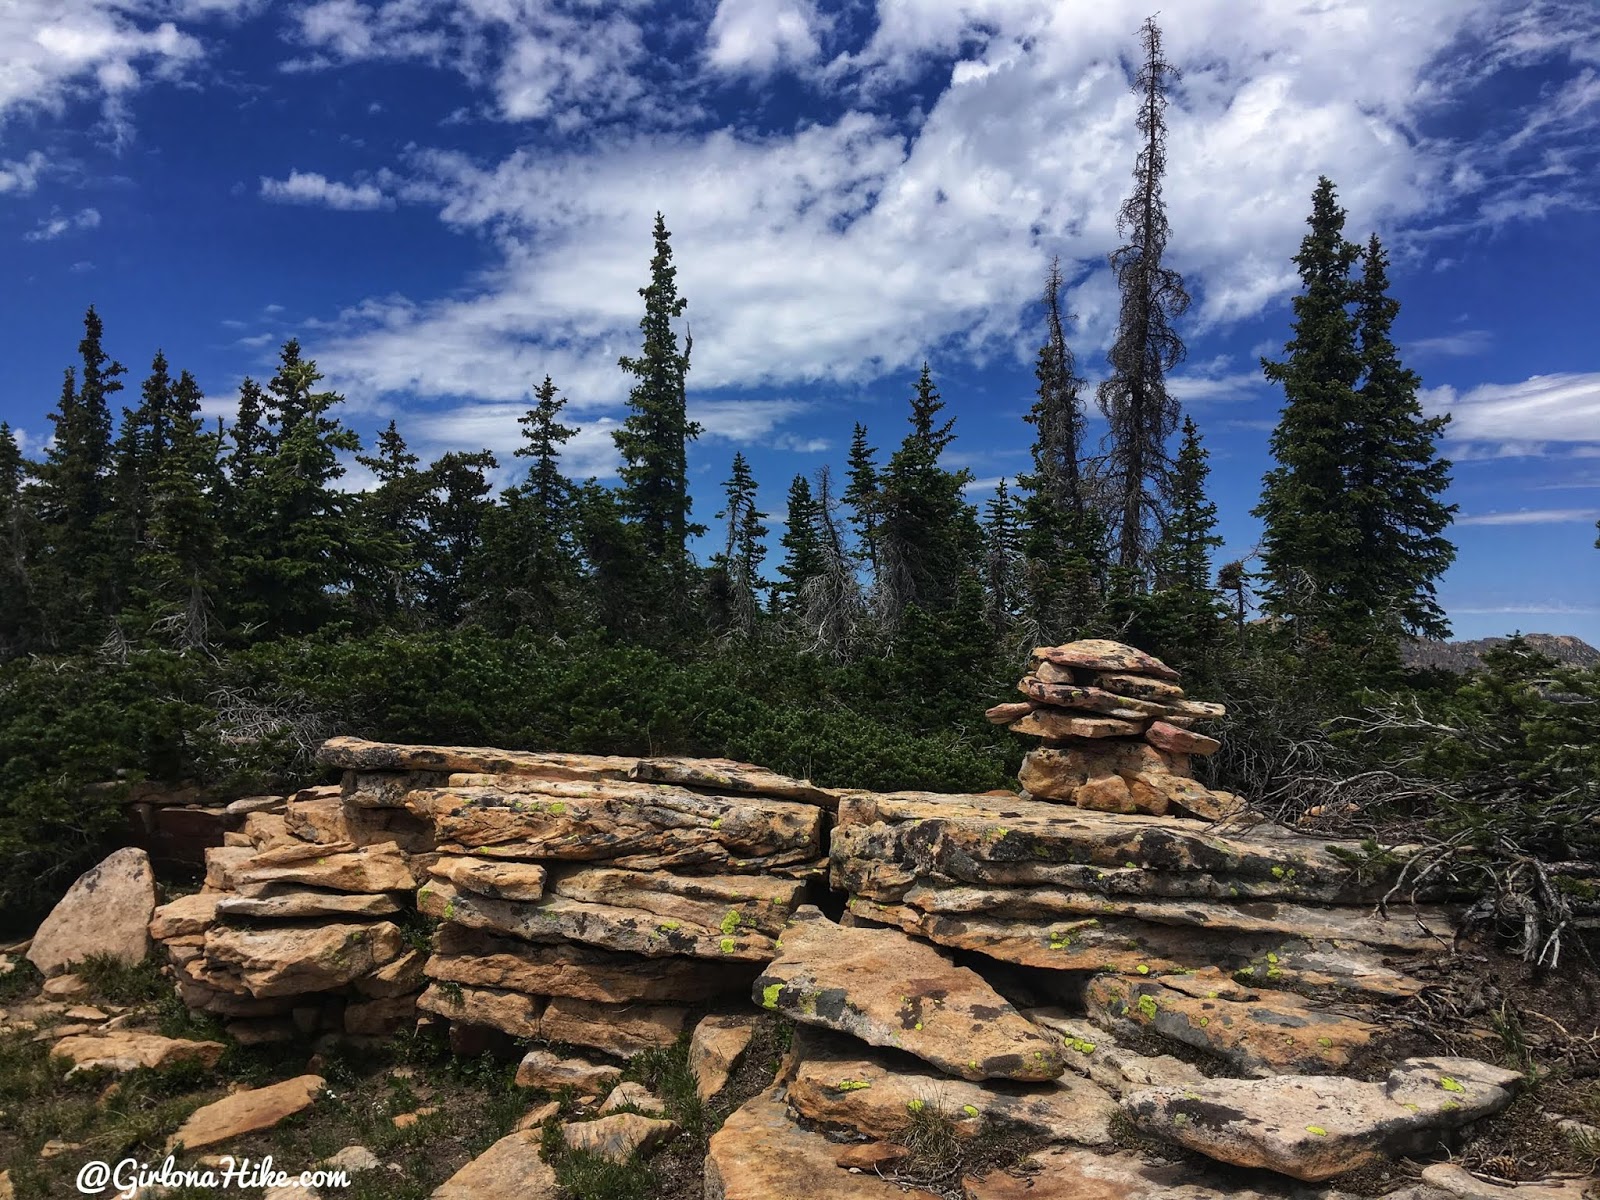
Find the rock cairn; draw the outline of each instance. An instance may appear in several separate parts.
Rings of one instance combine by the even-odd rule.
[[[253,811],[225,846],[208,851],[205,889],[158,909],[150,929],[174,962],[186,1004],[230,1019],[229,1031],[247,1042],[319,1031],[379,1037],[412,1024],[419,1012],[448,1020],[457,1045],[481,1044],[484,1030],[591,1049],[617,1059],[673,1042],[686,1027],[691,1007],[745,995],[812,880],[825,873],[824,812],[838,803],[838,794],[744,764],[709,760],[647,759],[385,744],[338,737],[323,745],[318,761],[344,772],[341,784],[301,791],[276,810]],[[535,1051],[526,1065],[526,1083],[565,1082],[596,1067]],[[430,941],[412,911],[439,922]]]
[[[1242,807],[1236,796],[1208,789],[1193,778],[1191,756],[1212,754],[1221,746],[1217,740],[1193,729],[1194,724],[1224,717],[1224,706],[1187,699],[1178,683],[1179,673],[1154,657],[1118,642],[1091,639],[1033,650],[1028,674],[1017,685],[1027,700],[997,705],[987,711],[988,720],[1043,742],[1026,755],[1019,777],[1028,797],[1107,812],[1186,815],[1214,821],[1235,814]]]

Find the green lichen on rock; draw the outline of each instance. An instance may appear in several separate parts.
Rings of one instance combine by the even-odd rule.
[[[740,913],[736,910],[730,909],[720,923],[720,931],[725,934],[732,934],[737,931],[741,923]]]

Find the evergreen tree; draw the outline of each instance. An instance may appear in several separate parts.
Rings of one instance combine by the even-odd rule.
[[[1435,599],[1434,583],[1455,558],[1455,548],[1444,535],[1457,508],[1439,500],[1449,485],[1451,464],[1437,455],[1437,444],[1450,420],[1448,415],[1426,418],[1417,397],[1420,378],[1402,365],[1391,332],[1400,304],[1389,295],[1386,253],[1376,233],[1368,242],[1354,305],[1362,373],[1346,444],[1352,457],[1346,470],[1346,493],[1355,540],[1347,594],[1354,611],[1375,621],[1382,640],[1397,652],[1401,634],[1443,639],[1449,636],[1449,623]]]
[[[1357,409],[1356,389],[1361,372],[1356,323],[1348,308],[1352,293],[1350,273],[1360,251],[1342,236],[1346,213],[1337,203],[1334,185],[1324,176],[1314,192],[1310,228],[1295,259],[1304,290],[1293,301],[1293,333],[1281,362],[1262,361],[1266,377],[1284,389],[1285,402],[1270,444],[1276,464],[1265,476],[1261,500],[1254,512],[1264,523],[1262,605],[1301,639],[1333,633],[1348,623],[1344,594],[1360,536],[1352,525],[1345,473],[1349,416]]]
[[[937,422],[943,404],[925,362],[911,401],[911,430],[889,461],[882,479],[880,538],[880,602],[891,628],[896,625],[907,607],[914,604],[931,613],[948,609],[955,603],[962,576],[976,573],[981,543],[975,512],[963,496],[971,475],[966,469],[951,471],[940,466],[941,455],[953,439],[953,419]]]
[[[32,561],[35,553],[33,521],[25,491],[29,465],[9,424],[0,421],[0,662],[8,661],[32,649],[38,637],[38,615],[34,593]]]
[[[1037,397],[1025,419],[1035,428],[1032,473],[1018,476],[1022,601],[1034,640],[1055,644],[1086,633],[1099,606],[1100,566],[1104,558],[1104,522],[1090,501],[1081,463],[1084,420],[1080,392],[1083,382],[1076,374],[1074,358],[1066,340],[1060,295],[1063,283],[1058,262],[1052,262],[1045,289],[1046,337],[1036,361]]]
[[[756,485],[743,453],[735,453],[729,479],[724,483],[725,505],[716,516],[727,524],[724,550],[713,559],[711,574],[711,591],[715,625],[747,636],[754,632],[760,615],[759,593],[768,585],[760,576],[760,567],[766,556],[766,514],[756,510]]]
[[[816,571],[800,584],[798,624],[808,651],[837,660],[846,658],[853,651],[865,615],[859,580],[859,560],[848,550],[838,517],[829,468],[825,466],[818,471],[811,507]]]
[[[879,570],[878,551],[879,508],[881,503],[880,479],[876,459],[876,448],[868,445],[866,427],[857,421],[854,425],[848,460],[847,485],[843,493],[843,500],[850,510],[850,523],[854,526],[862,554],[870,569],[872,580],[876,584]]]
[[[385,548],[357,586],[359,604],[384,624],[393,624],[408,618],[420,603],[423,589],[422,569],[427,550],[427,521],[431,502],[429,474],[419,469],[420,458],[411,452],[393,419],[379,435],[373,455],[356,455],[356,461],[372,472],[377,485],[359,497],[356,511],[370,541]]]
[[[478,452],[447,452],[431,465],[425,475],[427,533],[424,543],[423,601],[434,622],[449,629],[460,623],[469,602],[468,567],[479,551],[481,529],[492,502],[489,497],[493,487],[485,474],[499,465],[492,453],[486,450]]]
[[[1186,417],[1174,470],[1171,515],[1153,558],[1156,589],[1143,604],[1140,625],[1154,651],[1181,659],[1201,652],[1215,640],[1220,616],[1218,598],[1212,587],[1211,552],[1223,543],[1216,533],[1217,507],[1207,496],[1208,456],[1192,418]]]
[[[1116,546],[1116,561],[1128,580],[1141,587],[1149,573],[1149,553],[1164,523],[1171,496],[1171,464],[1166,445],[1178,426],[1179,404],[1167,391],[1165,375],[1184,358],[1185,348],[1172,323],[1188,308],[1189,298],[1180,275],[1162,264],[1170,230],[1161,191],[1166,159],[1164,115],[1168,89],[1178,72],[1162,58],[1161,33],[1151,17],[1140,30],[1145,58],[1133,84],[1141,99],[1136,123],[1144,140],[1136,162],[1134,189],[1119,212],[1118,229],[1128,240],[1109,257],[1121,296],[1117,335],[1108,353],[1109,375],[1099,386],[1098,403],[1109,424],[1102,478]]]
[[[644,339],[639,356],[623,356],[618,364],[636,379],[629,398],[630,413],[613,436],[622,458],[620,503],[626,516],[639,527],[640,545],[654,582],[650,595],[639,602],[663,606],[681,604],[690,561],[687,540],[705,529],[691,523],[687,471],[687,444],[699,436],[702,427],[687,418],[686,385],[692,342],[686,339],[681,352],[673,321],[682,315],[688,302],[678,294],[669,235],[662,216],[656,215],[650,285],[639,290],[646,303],[640,327]]]
[[[995,494],[985,503],[983,529],[985,578],[986,617],[997,640],[1004,637],[1014,621],[1019,600],[1021,565],[1021,535],[1016,518],[1016,503],[1009,491],[1006,479],[998,481]]]
[[[149,492],[151,479],[161,470],[162,461],[170,446],[173,399],[173,385],[167,360],[159,349],[153,359],[149,375],[141,386],[140,403],[134,410],[124,408],[122,424],[114,448],[115,470],[115,500],[118,511],[117,529],[121,582],[125,587],[131,563],[141,550],[149,517]]]
[[[785,530],[779,540],[786,557],[777,570],[783,581],[776,585],[774,592],[774,609],[793,616],[801,611],[804,591],[808,582],[820,576],[824,569],[824,553],[818,529],[818,506],[809,481],[803,474],[797,474],[791,483],[787,499]]]

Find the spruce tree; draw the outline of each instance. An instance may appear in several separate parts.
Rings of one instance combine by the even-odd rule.
[[[431,464],[424,476],[427,528],[424,544],[423,602],[434,623],[447,629],[459,625],[471,601],[468,570],[479,552],[481,530],[492,503],[489,497],[493,487],[485,474],[499,466],[492,452],[448,452]]]
[[[1098,389],[1098,403],[1109,424],[1102,476],[1119,569],[1136,588],[1142,586],[1149,573],[1149,553],[1164,524],[1171,493],[1171,462],[1166,445],[1178,426],[1179,404],[1167,389],[1165,374],[1181,361],[1186,350],[1172,323],[1187,310],[1189,299],[1180,274],[1162,264],[1170,230],[1161,191],[1166,159],[1164,115],[1168,89],[1178,72],[1162,58],[1161,33],[1151,17],[1140,30],[1144,59],[1133,85],[1140,97],[1137,124],[1143,139],[1134,174],[1135,186],[1118,215],[1118,230],[1127,240],[1109,259],[1120,293],[1118,332],[1108,353],[1109,373]]]
[[[629,397],[630,413],[613,436],[622,458],[620,499],[623,511],[638,528],[642,550],[656,584],[646,601],[661,605],[681,603],[690,560],[687,538],[705,531],[690,521],[691,504],[687,478],[687,444],[699,436],[702,427],[687,418],[686,381],[692,344],[687,338],[681,350],[673,323],[684,311],[688,302],[678,294],[670,238],[661,213],[656,214],[650,284],[640,290],[646,309],[639,325],[644,339],[638,356],[623,356],[618,364],[636,380]]]
[[[1207,496],[1206,485],[1209,474],[1208,456],[1192,418],[1185,417],[1174,471],[1171,514],[1153,557],[1155,589],[1141,607],[1141,626],[1153,651],[1183,660],[1203,652],[1216,639],[1220,617],[1219,600],[1212,586],[1211,552],[1223,543],[1216,533],[1217,507]]]
[[[1389,295],[1386,252],[1374,233],[1363,255],[1363,273],[1355,292],[1354,307],[1362,374],[1350,423],[1346,493],[1355,540],[1347,593],[1354,610],[1376,622],[1384,642],[1398,650],[1400,635],[1447,639],[1450,624],[1435,599],[1435,582],[1455,558],[1455,547],[1444,535],[1458,509],[1439,500],[1449,485],[1451,464],[1438,456],[1437,445],[1450,420],[1449,416],[1426,417],[1417,399],[1420,378],[1401,363],[1391,332],[1400,304]]]
[[[955,603],[963,575],[976,575],[981,548],[976,514],[963,493],[972,476],[965,469],[951,471],[940,465],[941,456],[953,439],[953,419],[937,421],[944,404],[934,386],[929,366],[924,362],[911,402],[911,429],[890,460],[882,476],[880,536],[880,602],[891,627],[897,625],[906,608],[914,604],[931,613],[948,609]]]
[[[760,574],[760,567],[766,556],[765,538],[767,531],[764,521],[767,515],[756,509],[756,484],[743,453],[735,453],[729,478],[724,484],[725,503],[717,518],[725,521],[726,533],[724,548],[713,560],[711,572],[711,596],[714,625],[746,636],[754,633],[760,614],[759,595],[767,586]]]
[[[983,526],[986,616],[997,640],[1004,638],[1014,621],[1020,598],[1021,552],[1021,534],[1017,522],[1017,505],[1009,490],[1006,479],[998,481],[995,493],[985,504]]]
[[[25,490],[29,466],[21,451],[17,438],[9,424],[0,421],[0,662],[8,661],[34,648],[39,632],[33,576],[33,561],[35,554],[33,520]]]
[[[777,570],[782,579],[774,588],[774,609],[792,616],[801,612],[804,589],[808,582],[820,576],[825,566],[822,543],[818,528],[818,507],[809,481],[804,474],[797,474],[792,481],[788,492],[784,533],[780,536],[780,545],[786,557]]]
[[[866,427],[857,421],[854,425],[848,459],[847,482],[842,499],[850,510],[850,523],[855,529],[862,556],[869,567],[874,585],[878,576],[878,533],[881,492],[875,447],[868,445]]]
[[[356,461],[371,471],[377,484],[357,499],[356,515],[366,528],[366,536],[379,551],[356,586],[358,603],[383,624],[409,623],[421,601],[423,587],[422,570],[427,547],[426,527],[430,502],[428,474],[419,469],[420,458],[411,452],[393,419],[379,434],[372,455],[356,455]]]
[[[1349,641],[1352,620],[1348,592],[1360,542],[1347,492],[1346,471],[1350,418],[1358,409],[1357,387],[1362,371],[1356,320],[1348,308],[1352,297],[1351,271],[1360,250],[1343,236],[1345,218],[1332,182],[1323,176],[1315,189],[1309,227],[1295,260],[1303,289],[1293,300],[1293,331],[1281,362],[1262,361],[1266,378],[1284,388],[1285,402],[1270,444],[1276,464],[1264,477],[1262,497],[1253,513],[1263,521],[1261,600],[1268,615],[1280,621],[1299,641]]]
[[[1034,427],[1033,471],[1018,476],[1022,605],[1034,640],[1055,644],[1086,633],[1099,606],[1104,545],[1104,523],[1090,499],[1082,462],[1084,418],[1080,392],[1084,382],[1076,374],[1074,357],[1066,339],[1061,302],[1062,279],[1058,262],[1053,261],[1046,282],[1044,301],[1047,334],[1036,359],[1037,397],[1025,419]]]

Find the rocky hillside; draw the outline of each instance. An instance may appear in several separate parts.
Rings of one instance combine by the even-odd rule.
[[[162,904],[142,851],[121,850],[76,885],[22,951],[44,979],[0,1011],[0,1196],[58,1196],[87,1160],[128,1153],[202,1168],[227,1153],[272,1153],[284,1170],[348,1170],[352,1182],[262,1192],[272,1200],[434,1196],[435,1200],[927,1200],[1065,1200],[1099,1196],[1321,1200],[1393,1194],[1406,1200],[1580,1200],[1600,1141],[1600,1105],[1563,1081],[1592,1050],[1593,1015],[1567,979],[1557,988],[1566,1040],[1554,1053],[1534,994],[1494,998],[1492,951],[1455,942],[1465,894],[1379,907],[1395,873],[1351,845],[1280,829],[1192,780],[1191,761],[1219,744],[1191,727],[1222,710],[1184,696],[1174,671],[1128,647],[1092,642],[1038,650],[1016,701],[990,715],[1043,743],[1030,754],[1021,796],[829,790],[737,762],[564,755],[333,739],[320,756],[342,782],[259,803],[207,858],[205,887]],[[100,1004],[108,962],[144,962],[153,942],[181,1007]],[[32,1098],[78,1080],[72,1128],[48,1131]],[[416,1046],[431,1039],[455,1065],[419,1073]],[[112,1120],[134,1098],[139,1120]]]
[[[1506,642],[1504,636],[1475,640],[1445,642],[1433,641],[1412,641],[1406,644],[1403,657],[1410,668],[1444,670],[1463,674],[1480,666],[1485,652]],[[1523,634],[1524,639],[1532,648],[1553,658],[1563,665],[1586,669],[1600,663],[1600,651],[1573,635]]]

